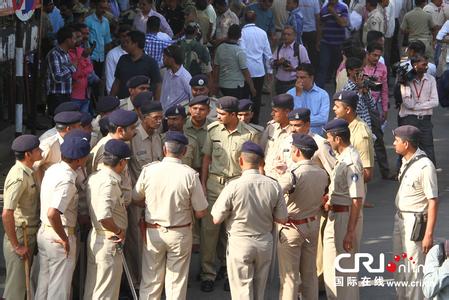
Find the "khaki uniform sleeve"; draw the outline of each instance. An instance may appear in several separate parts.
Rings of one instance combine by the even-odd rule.
[[[26,187],[24,186],[22,178],[15,178],[14,180],[6,182],[6,183],[4,187],[4,200],[3,209],[15,210],[17,208],[18,202]]]
[[[191,190],[191,200],[192,206],[194,211],[200,211],[204,210],[208,207],[208,203],[204,194],[199,177],[199,173],[195,173],[197,174],[194,174],[194,179],[193,184]]]
[[[365,188],[363,178],[363,173],[357,168],[353,165],[349,165],[347,168],[347,183],[349,190],[349,194],[350,198],[364,198],[365,194]]]
[[[93,201],[96,203],[92,205],[93,209],[98,221],[114,217],[112,212],[113,208],[116,204],[114,200],[113,194],[113,185],[118,183],[108,183],[106,184],[102,184],[98,186],[99,190],[97,196],[99,197]]]
[[[212,154],[212,143],[210,135],[210,133],[208,130],[204,145],[202,151],[203,154],[206,155],[211,156]]]
[[[58,184],[55,188],[51,196],[52,198],[50,203],[50,207],[53,208],[57,209],[59,211],[63,214],[69,205],[76,193],[76,188],[74,183],[70,181],[63,181]]]
[[[294,180],[293,177],[294,176],[290,170],[287,170],[286,173],[283,174],[276,177],[277,180],[280,186],[283,193],[286,193],[292,189]]]
[[[278,195],[276,203],[273,210],[273,217],[277,219],[285,219],[288,217],[288,213],[286,205],[286,202],[281,189],[280,185],[277,183],[276,183],[278,191]]]
[[[232,186],[228,185],[223,189],[212,208],[211,213],[211,214],[213,218],[218,220],[221,222],[223,221],[230,215],[232,207],[232,198],[231,200],[232,195],[231,190],[230,190]]]
[[[316,155],[321,165],[326,171],[329,174],[331,174],[332,170],[334,167],[336,162],[336,158],[333,151],[328,143],[323,143],[319,148],[316,153]]]
[[[438,186],[436,173],[434,165],[429,163],[429,165],[425,166],[422,170],[422,176],[421,174],[422,181],[422,185],[424,193],[427,199],[439,198],[438,197]]]
[[[143,200],[145,197],[145,187],[146,175],[145,177],[146,171],[144,167],[137,181],[133,190],[132,197],[134,200],[139,201]]]
[[[355,149],[357,149],[358,152],[362,163],[363,168],[370,168],[374,167],[374,151],[372,139],[371,137],[365,134],[363,134],[363,135],[359,140],[358,138],[358,142],[353,145]]]

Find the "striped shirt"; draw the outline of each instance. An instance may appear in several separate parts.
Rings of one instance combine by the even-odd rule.
[[[359,100],[357,103],[357,107],[356,112],[359,117],[368,125],[370,129],[372,128],[371,124],[371,120],[370,111],[374,111],[376,110],[376,106],[370,92],[366,94],[362,94],[358,92],[358,88],[356,84],[349,79],[348,78],[348,83],[344,86],[342,90],[345,91],[357,91],[358,96],[359,96]]]
[[[329,44],[338,45],[342,44],[345,39],[345,27],[340,26],[337,22],[335,17],[328,11],[328,3],[322,7],[320,12],[320,16],[322,24],[322,36],[321,41]],[[337,2],[334,6],[334,10],[338,16],[348,19],[348,12],[347,8],[343,3]]]

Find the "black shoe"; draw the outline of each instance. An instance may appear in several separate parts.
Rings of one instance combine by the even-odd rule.
[[[210,280],[206,280],[201,282],[201,291],[206,292],[212,292],[214,289],[214,281]]]
[[[224,266],[222,266],[217,273],[216,277],[216,281],[223,280],[221,279],[227,278],[227,268]]]
[[[228,278],[227,277],[224,283],[224,288],[223,286],[224,291],[229,292],[230,290],[230,286]]]

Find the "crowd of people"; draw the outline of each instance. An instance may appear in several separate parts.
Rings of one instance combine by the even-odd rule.
[[[280,286],[279,299],[318,299],[321,288],[329,299],[359,299],[358,285],[337,284],[343,274],[334,267],[339,254],[359,252],[362,235],[364,207],[374,207],[365,197],[377,163],[382,180],[399,180],[393,238],[394,253],[406,253],[414,258],[413,272],[395,274],[397,281],[418,281],[427,276],[419,268],[432,246],[438,208],[437,170],[432,131],[432,112],[442,98],[438,87],[447,74],[449,30],[449,5],[440,1],[368,0],[364,1],[312,0],[142,0],[44,1],[43,32],[50,48],[44,62],[46,112],[56,125],[40,136],[22,135],[12,145],[16,160],[5,181],[3,224],[6,232],[3,246],[7,270],[4,299],[23,299],[28,292],[38,299],[117,299],[125,294],[145,299],[186,299],[191,254],[200,252],[201,291],[211,293],[220,279],[233,299],[262,299],[277,252]],[[388,114],[395,114],[393,103],[398,111],[394,145],[398,157],[396,165],[389,166],[384,140]],[[397,287],[398,299],[424,299],[423,291],[419,286]],[[271,106],[271,119],[267,124],[260,113],[263,105]],[[340,260],[340,266],[351,270],[354,259]],[[336,118],[329,121],[331,107]]]

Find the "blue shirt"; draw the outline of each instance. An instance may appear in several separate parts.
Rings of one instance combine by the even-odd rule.
[[[96,46],[92,54],[91,53],[91,58],[93,61],[102,62],[105,60],[105,45],[112,42],[110,31],[109,22],[106,17],[103,16],[101,22],[95,13],[90,15],[85,19],[85,23],[88,27],[90,32],[89,37],[89,42],[92,44],[95,40]]]
[[[287,21],[287,25],[289,25],[295,28],[297,36],[296,41],[301,44],[301,38],[303,30],[303,16],[301,12],[299,6],[292,11],[290,13]]]
[[[328,8],[328,3],[321,8],[320,14],[321,21],[323,25],[321,29],[322,29],[322,34],[321,41],[328,44],[337,45],[341,45],[346,38],[346,28],[341,26],[337,23],[336,19],[333,15],[329,13]],[[344,3],[337,2],[334,6],[334,10],[338,16],[348,19],[348,10]]]
[[[311,32],[316,31],[316,20],[315,15],[318,15],[320,12],[320,5],[319,0],[301,0],[299,3],[299,7],[303,17],[303,32]]]
[[[175,41],[168,41],[158,38],[156,34],[155,34],[150,33],[145,35],[145,41],[144,52],[148,55],[153,58],[158,62],[159,66],[163,66],[162,65],[163,50],[172,44]]]
[[[259,3],[253,3],[247,7],[247,10],[251,10],[255,12],[257,16],[255,24],[260,28],[267,32],[268,36],[271,32],[275,32],[274,22],[274,18],[272,9],[264,10],[262,9]]]
[[[301,96],[297,96],[295,88],[290,89],[287,93],[293,96],[294,100],[294,109],[301,108],[308,108],[311,112],[310,121],[311,119],[311,127],[310,129],[313,133],[320,134],[322,133],[322,128],[328,121],[329,115],[330,101],[328,93],[314,84],[312,88],[307,92],[304,88]]]
[[[54,7],[52,11],[53,12],[51,12],[47,14],[52,25],[53,29],[53,33],[55,33],[61,28],[64,26],[64,21],[60,13],[60,10],[56,7]]]
[[[161,91],[161,97],[160,102],[164,111],[170,107],[184,102],[188,103],[192,96],[191,91],[191,87],[189,83],[192,77],[188,71],[182,66],[181,66],[179,70],[174,74],[171,69],[167,69],[164,75]]]
[[[47,94],[59,94],[70,95],[72,92],[72,76],[76,70],[75,66],[71,63],[70,58],[68,53],[58,46],[56,46],[49,52],[46,58],[47,70],[47,76],[46,80]]]

